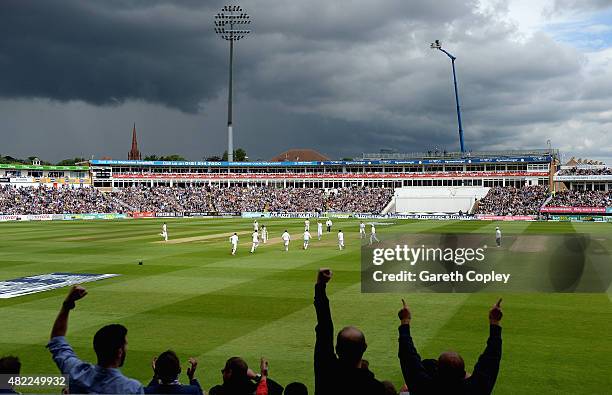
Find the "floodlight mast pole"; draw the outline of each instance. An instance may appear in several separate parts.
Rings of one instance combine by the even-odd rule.
[[[227,123],[228,131],[228,163],[233,161],[233,122],[232,118],[233,102],[233,49],[234,39],[229,39],[230,46],[229,69],[228,103],[228,119]]]
[[[215,32],[228,42],[229,40],[229,71],[228,94],[228,120],[227,124],[228,130],[228,148],[227,152],[228,158],[228,162],[233,162],[233,155],[234,151],[233,146],[233,62],[234,42],[244,38],[251,30],[237,29],[235,25],[246,25],[250,24],[250,16],[244,12],[240,6],[234,5],[227,5],[222,8],[222,12],[215,15]]]
[[[458,92],[455,64],[456,57],[447,51],[443,49],[439,40],[437,40],[431,44],[431,49],[437,49],[446,54],[451,60],[453,76],[454,87],[454,91],[456,102],[456,107],[458,123],[461,153],[463,154],[465,153],[464,140],[459,99]]]

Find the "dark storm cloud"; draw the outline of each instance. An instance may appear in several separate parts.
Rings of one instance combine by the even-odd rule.
[[[541,148],[549,137],[559,146],[593,152],[610,122],[607,112],[612,103],[612,71],[602,67],[587,69],[588,59],[582,53],[541,33],[520,40],[516,27],[506,19],[503,3],[487,12],[479,10],[478,1],[430,0],[310,1],[251,0],[242,4],[253,17],[253,34],[236,45],[236,145],[245,147],[253,159],[265,159],[291,147],[313,147],[333,157],[348,156],[389,147],[402,151],[457,148],[457,130],[450,61],[443,53],[429,49],[429,43],[438,38],[455,54],[467,142],[470,149]],[[224,1],[105,0],[99,1],[0,1],[0,74],[0,96],[21,108],[42,108],[56,102],[63,103],[67,118],[79,111],[78,121],[89,126],[68,133],[56,125],[68,125],[54,108],[45,122],[28,121],[27,137],[14,144],[20,153],[39,136],[52,135],[62,141],[73,138],[76,150],[124,158],[131,122],[138,121],[146,153],[180,152],[194,159],[222,151],[225,144],[224,126],[227,73],[227,44],[214,35],[212,21]],[[0,125],[0,137],[20,128],[18,120],[0,109],[5,119]],[[54,157],[72,155],[64,145],[46,145]],[[555,7],[579,7],[569,0],[558,0]],[[568,131],[583,140],[571,143]],[[589,8],[599,7],[604,3],[591,0]],[[90,103],[88,110],[73,101]]]
[[[80,100],[95,104],[116,104],[128,99],[139,99],[178,108],[185,111],[195,111],[199,103],[214,97],[225,84],[226,52],[222,42],[212,32],[212,19],[224,2],[172,1],[115,1],[85,2],[76,0],[56,1],[7,0],[0,3],[0,45],[3,49],[0,65],[0,73],[11,77],[0,82],[0,95],[6,98],[45,97],[61,101]],[[466,5],[451,7],[449,2],[440,2],[439,7],[430,7],[425,1],[405,2],[392,1],[345,4],[312,1],[284,3],[263,0],[249,4],[255,10],[266,10],[256,16],[258,33],[266,39],[268,34],[279,35],[286,44],[281,49],[256,39],[256,48],[246,51],[250,62],[256,63],[280,50],[287,54],[313,49],[322,45],[328,50],[336,50],[338,41],[359,41],[410,15],[414,21],[427,20],[433,23],[449,23],[458,13],[467,14],[471,9]],[[304,90],[304,96],[307,100],[312,92]],[[237,73],[241,72],[241,64],[237,62]],[[311,87],[317,89],[307,82],[303,88]]]
[[[195,111],[199,102],[210,98],[217,94],[222,82],[218,78],[222,73],[221,49],[211,31],[210,21],[205,18],[213,11],[201,6],[197,9],[185,8],[189,3],[180,2],[180,6],[158,2],[141,1],[133,2],[108,2],[7,0],[0,2],[0,73],[7,78],[0,79],[0,95],[6,98],[43,97],[61,101],[80,100],[95,104],[117,104],[129,99],[140,99],[179,108],[186,111]]]

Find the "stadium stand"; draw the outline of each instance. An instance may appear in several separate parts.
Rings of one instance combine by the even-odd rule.
[[[144,186],[127,187],[110,193],[103,193],[94,188],[74,188],[22,187],[2,186],[0,190],[0,214],[68,214],[91,213],[126,213],[136,211],[165,212],[307,212],[321,213],[326,211],[370,213],[379,213],[389,202],[393,194],[393,189],[387,188],[361,187],[340,188],[327,191],[319,188],[305,188],[233,187],[223,188],[212,186],[188,187],[184,188],[163,186],[150,187]]]
[[[547,206],[566,207],[612,207],[612,191],[573,191],[562,191],[555,194],[547,204]]]
[[[475,213],[478,214],[504,215],[537,215],[546,200],[548,192],[548,186],[536,185],[534,186],[526,186],[521,188],[507,187],[495,187],[490,189],[485,197],[478,201]]]
[[[18,188],[8,185],[0,186],[0,214],[23,214],[84,213],[106,213],[125,212],[126,208],[109,196],[94,188],[57,188],[41,186],[37,187],[24,187]]]
[[[556,174],[561,176],[578,175],[582,176],[583,175],[612,175],[612,168],[602,167],[604,168],[579,168],[573,167],[575,168],[562,169]]]

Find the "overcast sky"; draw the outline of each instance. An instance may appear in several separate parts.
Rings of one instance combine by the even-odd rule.
[[[400,151],[459,150],[450,60],[440,52],[429,49],[430,42],[440,38],[445,48],[455,55],[467,149],[475,150],[544,148],[548,139],[565,155],[605,160],[612,165],[612,0],[484,0],[480,1],[428,0],[246,0],[241,4],[252,17],[252,34],[236,45],[234,122],[236,147],[245,147],[251,159],[267,159],[289,148],[313,148],[333,158],[360,156],[362,152],[377,152],[382,148]],[[136,123],[142,154],[179,154],[194,160],[224,151],[226,142],[228,44],[214,34],[213,19],[225,2],[209,0],[160,1],[2,0],[0,4],[0,154],[21,157],[36,155],[49,162],[75,156],[125,158],[130,147],[132,123]]]

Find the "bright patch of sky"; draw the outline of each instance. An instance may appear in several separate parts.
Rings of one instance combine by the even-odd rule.
[[[497,14],[498,18],[505,18],[517,28],[518,40],[525,39],[537,32],[545,32],[558,42],[566,43],[584,52],[600,51],[612,47],[612,0],[609,8],[600,10],[574,8],[562,9],[555,7],[555,0],[480,0],[480,9],[484,12]]]
[[[577,48],[587,51],[597,51],[612,47],[612,7],[611,9],[601,12],[580,16],[580,19],[572,20],[563,22],[551,23],[545,26],[543,30],[551,35],[555,40],[567,43]]]

